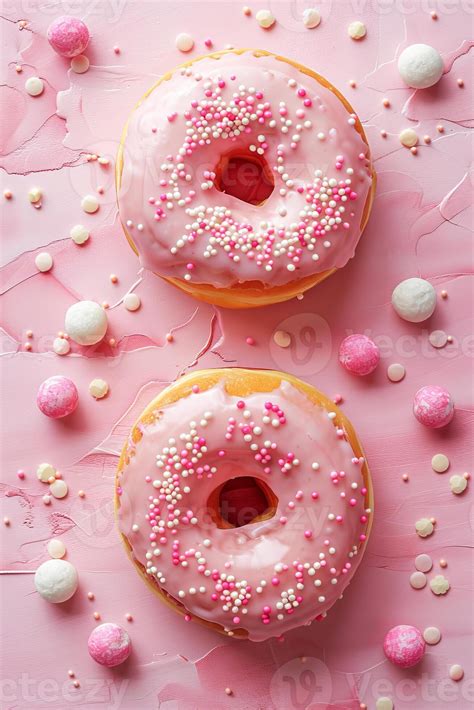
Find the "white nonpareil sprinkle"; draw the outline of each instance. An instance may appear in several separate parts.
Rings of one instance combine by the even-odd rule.
[[[91,381],[89,385],[89,392],[94,399],[100,399],[106,396],[109,390],[108,383],[102,379],[98,378]]]
[[[76,224],[70,231],[70,237],[74,242],[75,244],[80,245],[84,244],[88,240],[90,236],[90,231],[80,224]]]
[[[310,29],[315,28],[319,25],[321,21],[321,17],[319,12],[314,8],[306,8],[303,13],[303,23],[306,28]]]
[[[30,203],[34,204],[39,203],[42,197],[42,192],[40,188],[36,187],[32,187],[28,192],[28,198],[30,202]]]
[[[415,559],[415,566],[417,570],[424,573],[428,572],[432,569],[433,563],[432,558],[427,554],[422,554],[418,555]]]
[[[49,489],[51,493],[55,498],[60,499],[64,498],[68,492],[68,487],[65,481],[61,479],[57,479],[52,483],[50,484]]]
[[[433,470],[438,473],[443,473],[448,470],[450,463],[449,458],[445,455],[441,453],[437,453],[432,458],[431,465]]]
[[[33,97],[39,96],[43,93],[44,89],[44,82],[38,77],[31,77],[26,80],[25,85],[25,89],[28,94]]]
[[[49,556],[54,559],[58,559],[63,558],[66,553],[66,548],[63,542],[60,539],[54,538],[48,542],[47,549]]]
[[[405,376],[406,372],[405,368],[402,364],[398,363],[394,363],[389,365],[387,369],[387,376],[390,381],[395,383],[401,381]]]
[[[468,484],[467,478],[461,475],[456,474],[450,477],[450,487],[453,494],[459,495],[463,493],[466,489]]]
[[[431,345],[435,348],[444,348],[448,341],[448,335],[442,330],[436,330],[429,333],[428,339]]]
[[[389,697],[385,696],[378,698],[376,702],[376,710],[393,710],[394,707],[393,702]]]
[[[363,22],[356,20],[349,24],[348,29],[348,33],[351,39],[358,40],[363,39],[366,35],[366,28]]]
[[[406,128],[399,133],[399,139],[401,144],[405,147],[410,148],[416,146],[418,143],[418,136],[416,132],[413,128]]]
[[[139,309],[141,305],[141,301],[138,295],[134,293],[129,293],[124,296],[123,303],[124,307],[129,311],[135,311]]]
[[[62,356],[67,355],[70,351],[70,343],[66,338],[56,337],[53,343],[53,349],[56,354]]]
[[[449,675],[452,681],[460,681],[464,676],[464,671],[461,665],[457,664],[453,664],[450,668],[449,671]]]
[[[175,44],[178,50],[182,52],[187,52],[191,50],[194,46],[194,41],[192,37],[187,33],[181,33],[176,36]]]
[[[415,571],[410,577],[410,584],[412,588],[417,589],[421,589],[425,587],[427,583],[427,579],[425,574],[420,571]]]
[[[273,336],[273,339],[276,345],[280,347],[285,348],[289,347],[291,343],[291,336],[288,332],[280,330],[276,330]]]
[[[48,463],[41,463],[37,469],[37,477],[41,482],[47,483],[50,478],[54,478],[56,473],[55,467]]]
[[[37,268],[40,272],[48,272],[52,268],[53,264],[53,259],[51,255],[47,252],[42,252],[37,254],[35,258],[35,264]]]
[[[87,72],[89,68],[90,64],[88,57],[84,55],[79,55],[71,59],[71,68],[75,73],[80,74]]]
[[[274,25],[276,20],[271,11],[266,9],[262,9],[257,12],[255,16],[258,23],[262,28],[267,29]]]
[[[426,518],[422,518],[416,522],[415,527],[417,534],[421,537],[427,537],[431,535],[434,531],[434,526],[430,519]]]
[[[99,203],[97,198],[93,195],[85,195],[81,202],[81,206],[84,212],[91,214],[96,213],[99,208]]]
[[[442,575],[436,575],[430,582],[430,587],[432,592],[436,595],[443,595],[447,593],[450,588],[449,581]]]
[[[436,627],[427,627],[423,632],[423,637],[425,641],[428,645],[436,645],[441,639],[441,631]]]

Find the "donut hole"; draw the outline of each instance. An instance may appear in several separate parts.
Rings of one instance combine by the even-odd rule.
[[[214,170],[216,176],[214,183],[217,190],[254,206],[263,204],[273,192],[275,186],[273,174],[264,156],[241,151],[233,151],[222,156]]]
[[[208,506],[212,519],[218,528],[236,528],[271,518],[275,515],[278,499],[266,483],[251,476],[243,476],[230,479],[213,491],[208,501]]]

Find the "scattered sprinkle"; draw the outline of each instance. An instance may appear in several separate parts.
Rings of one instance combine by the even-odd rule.
[[[137,294],[133,293],[129,293],[124,296],[123,303],[125,308],[129,311],[135,311],[139,309],[141,305],[141,299]]]
[[[226,687],[225,690],[226,695],[231,696],[233,693],[234,692],[230,689],[232,688]]]
[[[423,633],[423,637],[425,641],[428,645],[436,645],[441,639],[441,631],[437,627],[428,627],[424,629]]]
[[[418,142],[418,136],[416,132],[413,128],[406,128],[400,132],[399,137],[400,142],[404,147],[410,148],[416,146]]]
[[[415,566],[418,571],[426,573],[430,571],[433,566],[433,562],[431,557],[427,554],[419,554],[415,559]]]
[[[89,385],[89,392],[91,396],[95,399],[101,399],[106,396],[109,390],[109,386],[107,382],[102,379],[98,378],[91,381]]]
[[[280,347],[285,348],[289,347],[291,343],[291,336],[288,332],[280,330],[276,330],[273,336],[273,339],[276,345]]]
[[[89,230],[82,225],[77,223],[70,231],[70,237],[76,245],[81,245],[88,241],[90,234]]]
[[[443,595],[447,593],[450,588],[449,581],[442,575],[436,575],[429,583],[431,590],[435,595]]]
[[[303,11],[303,23],[307,29],[311,29],[315,28],[319,25],[321,21],[321,17],[319,12],[314,8],[308,8]]]
[[[421,571],[415,571],[410,577],[410,585],[415,589],[421,589],[425,587],[427,583],[427,579],[425,574]]]
[[[48,542],[47,549],[48,553],[52,559],[59,559],[64,557],[66,553],[66,548],[64,544],[61,540],[57,538],[53,538]]]
[[[416,522],[415,527],[417,533],[420,537],[424,538],[430,536],[434,531],[434,525],[430,519],[426,518],[422,518]]]
[[[81,202],[81,206],[84,211],[89,214],[92,214],[98,211],[99,207],[99,203],[97,199],[94,195],[89,194],[84,197]]]
[[[458,78],[457,81],[457,85],[461,88],[465,87],[464,86],[464,82],[462,78]]]
[[[37,478],[44,483],[48,483],[51,478],[54,479],[57,472],[54,466],[48,463],[41,463],[37,469]]]
[[[8,527],[9,526],[11,521],[10,520],[8,517],[4,517],[3,520],[4,525]]]
[[[453,664],[450,668],[449,671],[449,675],[451,679],[451,680],[456,681],[456,682],[461,680],[464,676],[464,671],[461,665],[457,664]]]
[[[90,64],[88,57],[84,55],[79,55],[71,59],[71,65],[70,63],[71,68],[75,73],[80,74],[87,72],[89,68]]]
[[[42,498],[44,504],[46,505],[50,505],[51,501],[51,496],[45,494]]]
[[[44,84],[43,80],[38,77],[33,76],[27,79],[25,83],[25,89],[28,94],[33,97],[36,97],[42,94],[44,90]]]
[[[69,341],[65,338],[61,337],[56,337],[53,342],[53,351],[58,355],[62,356],[67,355],[70,351],[70,345]]]
[[[42,252],[37,254],[35,258],[35,264],[39,272],[47,272],[52,269],[53,263],[53,257],[47,252]]]
[[[42,192],[40,188],[36,187],[32,187],[28,192],[28,198],[30,202],[30,203],[35,204],[39,203],[41,200],[42,196]]]
[[[60,499],[64,498],[68,492],[68,487],[65,481],[61,479],[57,479],[52,483],[50,484],[49,489],[51,493],[55,498]]]
[[[185,33],[181,33],[177,35],[175,42],[177,49],[182,52],[189,52],[194,46],[194,41],[190,34]]]
[[[468,481],[466,477],[461,475],[456,474],[451,476],[449,481],[451,490],[453,494],[460,495],[467,489]]]
[[[431,345],[435,348],[443,348],[447,344],[448,340],[448,335],[442,330],[436,330],[429,333],[428,339]]]
[[[255,16],[258,23],[262,28],[267,29],[273,26],[276,22],[275,18],[270,10],[262,9],[257,12]]]
[[[360,40],[365,37],[367,32],[365,24],[363,22],[356,20],[349,24],[347,30],[350,38],[354,40]]]
[[[449,458],[445,455],[441,453],[437,453],[432,458],[431,465],[433,470],[437,473],[443,473],[449,469],[450,463]]]
[[[395,383],[403,380],[406,374],[406,369],[402,364],[398,363],[394,363],[389,365],[387,369],[387,376],[390,381]]]

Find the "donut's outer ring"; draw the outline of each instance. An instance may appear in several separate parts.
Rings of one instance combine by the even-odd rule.
[[[365,458],[361,470],[367,492],[365,500],[365,507],[371,510],[365,533],[368,539],[359,547],[359,556],[364,553],[368,542],[373,520],[374,501],[372,482],[368,466],[362,446],[350,421],[330,399],[312,386],[290,374],[277,371],[239,368],[221,368],[196,371],[181,378],[166,388],[150,402],[133,426],[128,439],[122,450],[116,473],[114,507],[117,526],[119,522],[120,497],[117,492],[123,470],[129,461],[133,447],[140,443],[142,436],[142,427],[154,422],[161,416],[163,407],[169,406],[183,397],[191,395],[193,386],[198,384],[200,391],[206,391],[224,379],[227,392],[233,396],[244,397],[255,392],[270,392],[279,387],[282,381],[286,381],[305,395],[316,405],[322,406],[326,411],[336,412],[335,425],[344,429],[348,440],[356,456]],[[145,572],[145,568],[133,555],[132,545],[127,537],[119,530],[125,548],[130,559],[144,581],[159,598],[180,614],[184,615],[189,613],[182,604],[160,587],[157,581]],[[210,622],[197,616],[192,616],[193,620],[228,636],[228,632],[219,624]],[[237,638],[247,638],[247,632],[243,629],[234,629],[232,635]]]
[[[283,285],[265,288],[261,283],[249,281],[226,288],[217,288],[210,284],[192,284],[182,279],[171,277],[160,277],[198,299],[219,306],[234,309],[259,307],[285,301],[297,296],[321,282],[338,269],[334,268],[309,276],[291,281]],[[134,108],[123,130],[117,155],[115,176],[116,180],[117,202],[123,170],[125,143],[129,121],[132,114],[151,93],[162,83],[171,79],[176,71],[189,67],[205,58],[212,58],[216,60],[227,54],[235,54],[240,55],[251,51],[255,57],[271,56],[298,69],[302,73],[312,78],[335,94],[350,114],[357,115],[345,96],[323,77],[307,67],[287,58],[268,51],[245,48],[246,49],[223,50],[195,58],[175,67],[172,71],[165,74],[147,91]],[[360,233],[364,230],[369,218],[375,196],[376,182],[376,172],[371,164],[372,181],[360,223]],[[367,157],[370,161],[370,148],[361,122],[357,116],[355,127],[366,145],[368,152]],[[130,245],[138,257],[139,253],[126,226],[122,223],[123,230]]]

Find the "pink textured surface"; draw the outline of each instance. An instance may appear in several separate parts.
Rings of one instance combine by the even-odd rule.
[[[63,16],[54,20],[49,27],[47,34],[48,40],[55,51],[62,56],[71,58],[81,54],[85,49],[89,41],[89,32],[87,26],[79,19],[72,16]]]
[[[405,625],[397,625],[391,629],[386,635],[384,641],[384,652],[388,659],[393,663],[403,668],[408,668],[413,666],[420,662],[423,657],[425,650],[425,642],[422,634],[420,630],[413,626]]]
[[[9,710],[68,707],[179,710],[311,707],[356,710],[362,700],[372,709],[379,694],[392,696],[397,710],[443,708],[447,702],[465,710],[472,705],[472,648],[467,631],[472,621],[472,492],[452,496],[446,476],[432,473],[431,456],[441,451],[449,456],[453,474],[469,470],[472,457],[472,353],[471,150],[472,104],[470,14],[462,2],[432,20],[421,4],[413,3],[408,14],[397,3],[380,13],[368,2],[363,13],[368,36],[357,44],[347,38],[347,25],[357,17],[351,2],[329,2],[321,7],[322,25],[311,31],[302,28],[294,3],[271,3],[278,24],[266,33],[242,13],[239,2],[137,2],[84,4],[81,16],[91,28],[90,71],[79,76],[68,72],[69,63],[52,52],[45,35],[54,13],[65,14],[61,2],[51,2],[42,10],[9,4],[1,21],[3,45],[0,98],[4,106],[2,187],[12,189],[13,199],[3,205],[2,288],[3,419],[1,488],[3,512],[12,522],[2,530],[2,633],[2,705]],[[316,626],[291,632],[282,642],[238,643],[186,622],[158,602],[131,568],[114,527],[111,496],[118,453],[132,423],[150,399],[181,372],[223,364],[286,369],[330,394],[340,392],[367,451],[375,485],[376,515],[368,549],[358,574],[334,614]],[[353,262],[300,300],[250,314],[224,311],[196,303],[149,274],[139,274],[137,261],[122,235],[117,219],[112,169],[86,160],[87,152],[114,156],[124,120],[133,104],[156,78],[183,59],[173,44],[180,31],[192,31],[196,44],[191,57],[205,51],[204,40],[210,36],[217,50],[229,44],[268,48],[315,68],[346,93],[366,126],[378,173],[378,191],[372,216]],[[72,344],[72,354],[59,359],[51,348],[68,306],[81,298],[109,301],[110,336],[117,340],[87,349]],[[47,558],[45,546],[51,535],[60,535],[81,578],[77,594],[63,605],[47,605],[33,590],[33,570]],[[443,638],[414,669],[405,672],[385,660],[382,641],[388,629],[399,623],[440,627]],[[122,623],[128,611],[134,654],[114,672],[97,666],[86,651],[95,609],[108,621]],[[411,42],[429,42],[442,53],[447,71],[437,86],[421,93],[405,88],[396,71],[396,56]],[[430,280],[438,291],[449,291],[427,324],[404,323],[390,307],[391,291],[401,279],[417,275]],[[447,429],[433,430],[418,425],[411,412],[414,393],[428,381],[447,388],[456,402],[456,416]],[[57,422],[40,415],[34,398],[42,380],[60,373],[72,378],[79,388],[80,403],[73,416]],[[337,346],[350,332],[365,332],[381,347],[381,366],[369,379],[351,377],[337,362]],[[409,587],[415,556],[423,551],[434,557],[432,576],[439,573],[439,559],[445,557],[451,589],[444,597]],[[41,501],[46,488],[36,479],[35,467],[45,459],[60,469],[68,483],[70,495],[45,507]],[[398,143],[398,132],[409,124],[433,140],[414,156]],[[79,201],[102,184],[105,189],[96,215],[83,214]],[[98,402],[88,396],[87,386],[95,376],[108,380],[110,396]],[[426,516],[437,518],[436,533],[424,540],[415,535],[414,522]],[[453,335],[453,344],[436,351],[426,340],[432,329],[442,329]],[[34,99],[25,94],[24,81],[35,74],[46,80],[44,95]],[[43,275],[34,267],[34,255],[46,248],[54,257],[54,269]],[[76,222],[91,228],[91,240],[81,248],[67,236]],[[401,383],[389,383],[383,370],[392,362],[403,362],[408,373]],[[133,286],[143,302],[134,314],[121,307],[121,298]],[[38,185],[43,189],[43,207],[37,211],[26,201],[28,188]],[[279,328],[293,334],[293,346],[281,350],[271,336]],[[449,680],[448,667],[459,662],[467,673],[459,684]],[[24,352],[25,332],[33,329],[32,352]],[[75,689],[66,673],[71,667],[82,685]],[[15,473],[20,467],[27,473],[22,482]],[[120,277],[116,286],[109,281],[110,272]],[[20,31],[19,19],[30,23]]]

